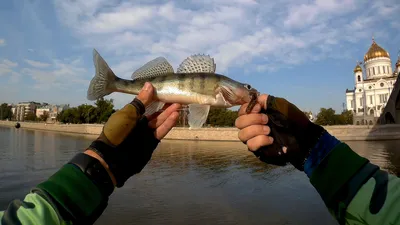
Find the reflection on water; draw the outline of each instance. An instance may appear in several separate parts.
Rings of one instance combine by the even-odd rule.
[[[364,157],[368,158],[371,162],[371,163],[375,164],[379,166],[383,169],[397,176],[400,176],[400,140],[392,140],[390,141],[373,141],[365,142],[361,141],[347,142],[346,143],[359,154]]]
[[[309,183],[305,175],[290,166],[282,168],[267,165],[259,161],[239,142],[205,142],[183,141],[163,141],[156,151],[151,161],[142,172],[129,180],[124,187],[113,194],[108,208],[96,224],[255,224],[336,224],[327,211],[318,195]],[[53,133],[0,127],[0,181],[0,206],[4,209],[12,198],[22,198],[33,186],[47,178],[75,154],[89,145],[91,140],[80,136],[64,135]],[[400,155],[396,148],[400,141],[386,141],[384,142],[347,142],[353,149],[384,169],[398,175],[400,166]]]

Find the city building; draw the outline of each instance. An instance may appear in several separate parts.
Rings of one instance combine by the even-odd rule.
[[[29,113],[36,114],[36,109],[40,104],[41,103],[31,102],[21,102],[16,105],[14,110],[11,111],[14,111],[15,119],[18,121],[24,121],[25,118]]]
[[[14,119],[18,121],[24,121],[25,117],[27,116],[29,112],[33,113],[38,118],[40,118],[46,111],[49,115],[47,121],[47,122],[56,121],[57,116],[60,112],[69,108],[69,104],[56,105],[52,105],[47,103],[42,103],[42,104],[35,102],[21,102],[16,105],[11,105],[11,109],[13,116]]]
[[[50,112],[49,120],[54,121],[56,121],[57,115],[62,112],[62,111],[70,108],[69,105],[70,104],[64,104],[60,105],[54,105],[52,106],[52,110]]]
[[[37,108],[36,111],[36,117],[40,118],[40,117],[46,113],[48,113],[49,115],[50,111],[50,106],[41,106]]]
[[[364,57],[363,63],[358,63],[354,69],[354,80],[355,82],[354,89],[346,90],[346,101],[347,109],[353,112],[353,123],[356,125],[376,124],[379,118],[384,110],[393,89],[395,85],[400,68],[400,60],[396,63],[396,67],[394,71],[392,69],[392,65],[389,53],[375,42],[374,38],[370,47]]]
[[[69,108],[69,105],[57,105],[43,104],[42,106],[37,108],[36,113],[36,117],[40,118],[46,111],[48,114],[47,122],[52,122],[56,121],[57,116],[60,112]]]

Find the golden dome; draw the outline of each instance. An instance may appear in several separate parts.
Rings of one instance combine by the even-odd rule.
[[[364,58],[364,62],[365,62],[371,59],[381,57],[385,57],[390,58],[390,57],[389,53],[377,44],[373,38],[373,42],[368,51],[365,55]]]
[[[360,65],[358,63],[357,65],[354,69],[354,73],[358,72],[362,72],[362,69]]]

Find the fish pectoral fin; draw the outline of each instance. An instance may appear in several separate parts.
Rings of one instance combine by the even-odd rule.
[[[206,121],[209,113],[210,107],[210,105],[190,104],[188,106],[189,108],[188,121],[190,128],[201,128]]]
[[[148,62],[144,65],[135,71],[133,73],[131,77],[133,80],[138,79],[149,78],[163,75],[168,74],[174,73],[174,69],[173,68],[167,60],[163,57],[158,57]]]
[[[164,107],[165,103],[156,101],[154,102],[153,102],[146,107],[146,111],[145,111],[144,115],[147,116],[151,115],[157,112]]]
[[[212,58],[208,55],[204,55],[196,54],[198,55],[193,55],[186,58],[179,66],[177,70],[177,73],[215,73],[216,69],[216,64],[214,63],[214,59]]]

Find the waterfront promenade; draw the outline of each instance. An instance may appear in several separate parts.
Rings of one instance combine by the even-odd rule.
[[[358,140],[362,141],[369,140],[393,140],[400,139],[400,125],[363,126],[344,125],[346,126],[326,126],[325,128],[333,135],[343,141],[351,141]],[[194,129],[175,127],[166,137],[165,139],[183,140],[197,140],[220,141],[240,141],[237,136],[238,134],[238,129],[234,128],[206,128]],[[50,124],[40,123],[20,122],[22,129],[44,130],[49,131],[66,133],[90,135],[99,135],[102,129],[103,125],[99,124]],[[16,123],[15,121],[0,121],[0,126],[14,127]]]

